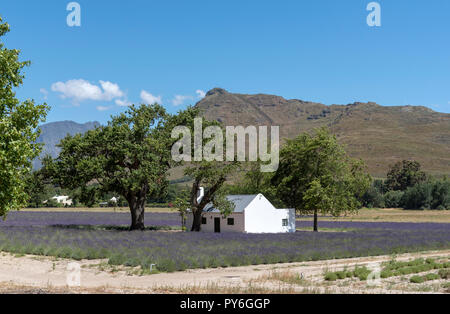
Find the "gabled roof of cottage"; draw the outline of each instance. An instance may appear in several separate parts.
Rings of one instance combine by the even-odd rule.
[[[227,200],[231,202],[235,205],[235,208],[233,212],[238,213],[242,213],[248,206],[258,195],[227,195]],[[215,213],[219,213],[220,211],[212,206],[214,205],[210,203],[204,208],[204,212]]]

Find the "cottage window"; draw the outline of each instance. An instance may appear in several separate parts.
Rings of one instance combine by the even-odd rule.
[[[227,223],[229,224],[227,225],[233,226],[235,222],[234,223],[234,218],[228,218]]]
[[[207,218],[206,217],[202,217],[202,224],[205,225],[207,224]]]
[[[283,219],[282,222],[282,226],[284,227],[288,226],[289,222],[289,220],[287,219]]]

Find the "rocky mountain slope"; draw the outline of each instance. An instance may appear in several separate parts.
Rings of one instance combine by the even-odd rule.
[[[75,122],[71,121],[62,121],[60,122],[56,122],[45,124],[40,126],[41,132],[40,136],[37,141],[39,143],[43,143],[44,145],[40,157],[41,158],[47,155],[49,155],[54,158],[58,156],[60,149],[56,145],[65,137],[69,134],[74,135],[80,133],[82,134],[101,125],[97,122],[90,122],[83,124],[79,124]],[[33,168],[38,170],[41,166],[41,162],[38,158],[33,161]]]
[[[405,106],[381,106],[375,103],[356,103],[345,105],[327,105],[295,99],[288,100],[278,96],[261,94],[251,95],[230,93],[223,89],[215,88],[207,93],[205,98],[195,105],[202,110],[206,118],[219,121],[226,125],[234,126],[263,125],[271,125],[280,126],[280,137],[285,138],[293,138],[302,132],[309,131],[316,127],[328,126],[341,142],[347,146],[348,153],[353,157],[365,160],[373,176],[385,177],[389,165],[403,159],[414,159],[420,161],[427,172],[435,174],[450,174],[450,114],[439,113],[425,107]]]

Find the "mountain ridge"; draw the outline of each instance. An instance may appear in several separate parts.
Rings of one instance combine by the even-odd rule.
[[[237,94],[231,93],[221,88],[215,88],[207,92],[206,96],[195,105],[207,119],[219,121],[225,125],[242,126],[276,125],[280,126],[280,138],[294,138],[302,132],[310,131],[314,128],[325,126],[329,127],[341,143],[345,145],[350,156],[365,160],[371,173],[379,177],[385,176],[389,165],[403,159],[415,159],[422,163],[424,170],[434,174],[450,174],[450,114],[440,113],[423,106],[382,106],[373,102],[356,102],[345,105],[334,104],[330,105],[296,99],[286,99],[280,96],[265,94]]]
[[[73,121],[68,120],[64,121],[59,121],[47,123],[39,126],[41,133],[39,137],[36,142],[44,144],[41,152],[40,156],[33,161],[33,169],[37,169],[41,168],[41,163],[40,159],[47,155],[53,156],[51,158],[56,158],[59,154],[60,150],[57,146],[62,139],[68,135],[83,134],[88,131],[97,127],[100,126],[100,123],[96,121],[84,123],[77,123]]]
[[[328,126],[337,137],[340,143],[344,144],[350,156],[363,159],[366,163],[371,174],[377,177],[384,177],[390,165],[403,159],[412,159],[420,161],[424,170],[432,174],[450,175],[450,114],[437,112],[422,106],[382,106],[373,102],[356,102],[345,105],[334,104],[330,105],[296,99],[286,99],[280,96],[265,94],[239,94],[231,93],[222,88],[214,88],[206,93],[206,96],[195,105],[207,119],[216,120],[225,125],[235,126],[264,125],[269,126],[276,125],[280,126],[280,137],[283,141],[287,138],[294,138],[303,132],[307,132],[317,127]],[[37,142],[45,144],[41,157],[49,154],[55,158],[60,153],[56,146],[67,134],[74,135],[100,126],[99,122],[89,122],[82,124],[67,120],[44,124],[40,127],[42,132]],[[38,159],[32,162],[36,170],[41,166]]]

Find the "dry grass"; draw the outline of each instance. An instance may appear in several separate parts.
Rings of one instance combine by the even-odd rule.
[[[296,294],[303,293],[308,294],[315,293],[313,289],[306,288],[300,290],[293,287],[286,286],[281,284],[270,287],[265,286],[252,283],[251,282],[244,286],[238,285],[221,285],[211,282],[204,286],[198,285],[188,285],[180,287],[162,286],[151,289],[156,293],[175,294]]]
[[[334,218],[326,217],[320,217],[320,221],[350,221],[373,222],[408,222],[419,223],[423,222],[446,223],[450,223],[450,211],[428,210],[414,210],[392,209],[361,209],[358,214],[353,215],[349,215],[345,217]],[[312,218],[301,218],[300,221],[312,221]]]

